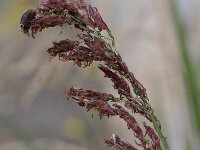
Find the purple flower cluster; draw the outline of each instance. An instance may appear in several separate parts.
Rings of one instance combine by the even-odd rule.
[[[93,7],[90,5],[88,5],[82,1],[69,2],[69,1],[65,2],[65,0],[47,0],[39,3],[37,9],[26,12],[27,26],[24,31],[28,32],[29,29],[32,30],[32,34],[33,38],[34,36],[37,32],[49,27],[62,26],[63,24],[67,24],[71,25],[72,24],[77,28],[81,29],[83,32],[88,26],[92,28],[97,28],[101,31],[102,30],[108,30],[108,26],[106,24],[103,20],[97,9],[98,8]],[[22,26],[25,22],[21,22]]]
[[[127,111],[121,106],[115,103],[120,100],[116,98],[113,95],[105,93],[98,92],[93,90],[87,90],[71,87],[66,93],[67,97],[69,97],[73,98],[76,103],[83,107],[86,107],[87,111],[89,111],[93,109],[100,113],[99,114],[100,118],[107,116],[108,118],[114,116],[118,116],[124,120],[127,124],[128,128],[132,130],[135,136],[140,142],[140,143],[136,142],[137,144],[138,145],[142,147],[146,150],[150,149],[150,148],[145,138],[145,135],[139,125],[135,118]],[[153,149],[157,150],[161,150],[160,141],[158,137],[150,126],[147,126],[145,122],[144,125],[147,134],[151,139],[152,141],[152,145]],[[116,147],[117,146],[119,150],[121,148],[119,147],[123,147],[126,150],[125,148],[127,147],[131,147],[131,145],[124,142],[119,139],[119,137],[116,137],[118,142],[113,143],[113,139],[107,140],[105,141],[108,145]]]
[[[103,93],[90,90],[87,90],[79,89],[71,87],[66,93],[69,97],[73,98],[80,106],[85,107],[88,111],[92,109],[97,110],[101,119],[103,116],[107,116],[108,118],[114,116],[118,116],[124,120],[127,124],[128,128],[132,130],[136,138],[139,139],[140,143],[141,144],[137,144],[145,149],[148,149],[148,145],[145,140],[143,132],[138,123],[132,115],[130,115],[128,111],[127,111],[121,106],[115,103],[114,104],[110,104],[107,102],[116,102],[115,97],[110,94]]]
[[[76,0],[73,2],[62,0],[47,0],[39,3],[37,8],[34,10],[27,10],[23,15],[21,21],[21,27],[24,33],[28,34],[30,29],[32,32],[32,36],[46,28],[65,25],[73,25],[75,29],[79,29],[83,32],[77,35],[77,40],[66,39],[58,42],[53,42],[53,44],[47,51],[51,57],[58,57],[62,62],[73,61],[78,67],[87,67],[95,61],[100,63],[98,67],[105,75],[108,78],[112,81],[114,88],[118,91],[119,99],[110,94],[98,92],[93,90],[87,90],[71,87],[66,93],[67,98],[71,98],[79,105],[86,108],[88,111],[92,109],[98,111],[100,118],[107,116],[107,117],[118,116],[126,122],[128,128],[132,130],[135,136],[140,141],[135,144],[146,150],[161,150],[160,140],[154,131],[154,129],[144,123],[144,132],[134,117],[126,109],[130,110],[143,116],[156,126],[156,133],[161,132],[160,123],[153,113],[153,110],[150,105],[146,90],[141,83],[137,80],[132,72],[130,72],[126,64],[122,59],[118,52],[116,51],[114,38],[111,32],[96,8],[83,2],[83,0]],[[118,136],[116,136],[104,142],[109,146],[113,146],[115,149],[122,150],[136,150],[136,148],[130,144],[122,141]],[[107,31],[107,36],[102,35],[102,30]],[[117,104],[123,102],[124,107]]]

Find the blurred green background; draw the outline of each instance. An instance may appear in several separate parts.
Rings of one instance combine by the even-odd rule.
[[[24,10],[28,8],[33,8],[37,6],[37,0],[0,0],[0,73],[0,150],[80,150],[100,150],[107,149],[103,143],[103,139],[112,135],[112,133],[119,134],[121,138],[131,143],[135,140],[132,134],[127,129],[125,123],[116,117],[109,119],[104,119],[100,120],[96,113],[94,112],[88,113],[71,101],[64,100],[64,91],[72,85],[89,89],[99,90],[104,92],[117,93],[112,89],[111,82],[103,78],[103,74],[97,69],[95,64],[85,69],[75,67],[72,63],[65,63],[59,62],[56,57],[49,62],[49,56],[46,52],[47,48],[51,46],[51,41],[58,41],[67,37],[74,36],[76,34],[65,26],[49,29],[36,35],[36,39],[26,36],[20,31],[19,24],[20,18]],[[200,53],[199,49],[200,45],[200,1],[196,0],[139,0],[128,0],[124,1],[118,0],[108,0],[94,1],[90,0],[89,2],[97,7],[112,31],[116,39],[116,46],[130,69],[146,88],[153,107],[162,124],[162,129],[167,137],[172,150],[199,150],[200,124],[200,81],[199,73]],[[94,113],[94,118],[90,117]],[[135,116],[139,119],[142,117]]]

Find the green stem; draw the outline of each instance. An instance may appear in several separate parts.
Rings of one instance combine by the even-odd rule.
[[[170,150],[169,143],[168,145],[167,139],[163,134],[160,127],[158,125],[157,120],[154,114],[153,109],[151,113],[150,112],[150,117],[151,117],[154,128],[155,129],[157,133],[160,138],[160,140],[161,140],[163,145],[165,149],[166,150]]]
[[[174,1],[172,0],[170,0],[170,4],[171,6],[174,24],[176,32],[177,40],[178,40],[179,48],[181,56],[183,69],[183,74],[185,79],[186,89],[188,93],[187,93],[190,99],[189,100],[189,104],[190,104],[192,108],[191,109],[193,113],[193,115],[192,115],[195,122],[196,127],[198,132],[199,138],[200,136],[200,103],[199,99],[200,97],[198,81],[198,76],[193,62],[190,55],[190,51],[188,47],[187,42],[184,26],[179,13],[178,14],[178,9]]]

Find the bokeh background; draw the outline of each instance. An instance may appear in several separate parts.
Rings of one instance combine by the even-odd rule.
[[[20,17],[25,9],[37,7],[37,0],[0,0],[0,150],[93,150],[100,150],[107,149],[103,143],[103,139],[110,136],[114,133],[118,134],[124,139],[130,142],[134,142],[133,136],[129,133],[124,122],[117,118],[99,120],[98,115],[93,111],[94,118],[91,117],[92,113],[88,113],[71,101],[64,100],[64,91],[72,85],[88,89],[92,89],[114,93],[111,83],[108,79],[103,78],[103,74],[97,69],[95,64],[90,67],[83,69],[74,66],[73,63],[64,63],[60,62],[55,58],[49,61],[49,56],[46,52],[52,41],[57,41],[74,35],[73,31],[66,27],[58,27],[53,29],[49,29],[36,35],[36,39],[29,38],[21,32],[19,26]],[[200,60],[200,0],[194,0],[108,0],[94,1],[90,0],[89,2],[97,7],[112,31],[116,39],[116,46],[130,69],[146,88],[153,107],[162,124],[163,131],[167,137],[172,150],[199,150],[200,124],[200,70],[199,66]]]

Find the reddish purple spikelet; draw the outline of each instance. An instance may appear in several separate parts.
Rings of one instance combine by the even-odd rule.
[[[110,138],[112,139],[107,140],[109,139],[105,140],[105,142],[109,147],[113,147],[117,150],[137,150],[135,147],[128,143],[121,140],[118,135],[114,135],[114,136]]]
[[[128,68],[126,64],[124,62],[120,61],[116,61],[116,66],[118,66],[118,69],[122,71],[127,77],[129,73],[130,73]]]
[[[97,9],[97,8],[91,6],[91,5],[87,6],[89,7],[88,10],[88,14],[89,14],[91,19],[93,20],[95,27],[99,28],[99,30],[108,30],[108,26],[106,24],[103,20]]]
[[[47,52],[52,56],[57,56],[57,54],[59,54],[63,52],[67,52],[74,49],[78,46],[78,42],[77,41],[73,41],[68,39],[64,40],[63,40],[59,42],[53,42],[53,46],[48,49]]]
[[[106,49],[107,51],[107,48],[104,42],[101,41],[96,37],[89,34],[79,34],[78,37],[83,40],[84,40],[85,44],[89,47],[94,50],[99,51],[105,52]]]
[[[143,123],[146,130],[147,135],[151,138],[152,142],[152,146],[153,150],[162,150],[160,143],[160,139],[159,138],[151,127],[146,125],[146,123]]]
[[[78,98],[82,97],[85,98],[90,99],[90,98],[98,100],[99,98],[101,101],[105,101],[105,102],[113,99],[114,98],[111,94],[103,93],[97,91],[91,90],[86,90],[79,88],[75,88],[71,87],[66,93],[67,95],[71,97],[71,96],[80,97]]]
[[[95,27],[95,25],[91,18],[90,17],[88,10],[88,7],[86,3],[82,2],[78,2],[76,3],[78,8],[78,13],[77,18],[84,24],[93,28]]]
[[[58,26],[62,26],[64,24],[64,20],[58,16],[50,16],[46,17],[35,19],[32,21],[32,27],[31,25],[32,35],[34,39],[34,35],[39,31],[40,32],[44,29],[50,27],[54,27],[60,25]]]
[[[113,97],[111,94],[109,94],[98,92],[91,90],[76,89],[72,87],[66,92],[67,96],[72,97],[80,106],[85,107],[86,107],[87,111],[94,109],[98,111],[99,113],[100,118],[104,117],[102,116],[107,116],[107,117],[111,116],[115,116],[116,114],[115,110],[113,109],[112,108],[107,102],[108,101],[114,98]]]
[[[143,116],[149,120],[151,123],[152,121],[152,120],[150,116],[150,113],[144,109],[140,109],[138,106],[133,103],[129,102],[127,102],[126,101],[125,106],[130,109],[135,113],[137,113]],[[135,101],[137,100],[136,98]],[[139,102],[141,102],[140,100]]]
[[[124,119],[127,124],[128,128],[132,130],[134,132],[135,136],[135,137],[139,139],[141,143],[137,145],[143,146],[142,147],[145,149],[147,149],[146,144],[146,140],[145,142],[143,132],[138,123],[132,115],[130,115],[128,111],[127,111],[122,107],[116,104],[113,104],[114,107],[117,108],[118,116],[119,114],[120,118]]]
[[[124,79],[125,78],[123,78],[119,76],[115,73],[110,70],[109,68],[104,66],[100,64],[98,67],[98,68],[104,72],[106,77],[110,78],[114,84],[114,88],[117,89],[120,96],[123,96],[128,97],[126,98],[130,100],[132,98],[132,94],[131,94],[129,85],[127,83]]]
[[[126,77],[126,78],[131,84],[136,95],[139,96],[142,100],[146,99],[144,100],[148,100],[148,99],[147,95],[146,90],[142,84],[135,78],[133,73],[129,71],[129,70],[127,66],[123,61],[118,59],[116,57],[112,59],[116,60],[114,62],[113,60],[114,64],[111,64],[112,69],[113,69],[119,72],[119,74],[125,77]]]

